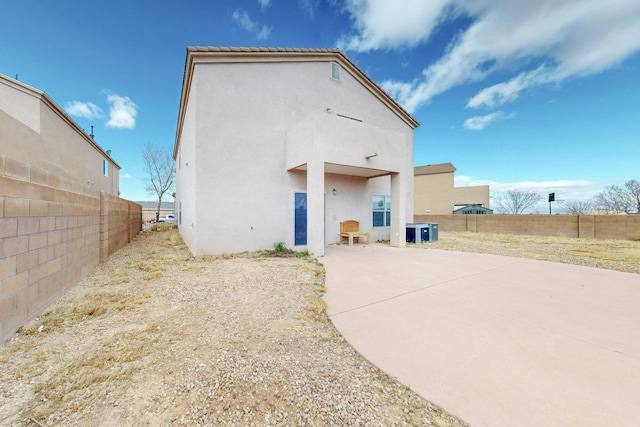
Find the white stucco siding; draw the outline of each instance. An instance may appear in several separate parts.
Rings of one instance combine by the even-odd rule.
[[[296,187],[304,193],[304,177],[289,174],[285,168],[285,130],[291,113],[280,99],[284,86],[272,85],[261,76],[273,70],[251,65],[226,65],[198,66],[195,75],[198,83],[198,111],[196,155],[200,162],[197,168],[197,209],[196,225],[199,251],[215,253],[265,249],[271,249],[274,243],[282,241],[289,247],[293,247],[293,198]]]
[[[369,123],[362,123],[324,112],[314,111],[292,127],[287,134],[287,169],[294,168],[307,162],[311,156],[323,158],[323,162],[378,170],[397,173],[403,171],[406,165],[406,158],[403,154],[407,146],[412,144],[412,136],[404,133],[384,129]]]
[[[372,233],[372,239],[377,230],[372,227],[372,194],[370,182],[375,181],[366,178],[341,175],[327,174],[325,180],[325,192],[326,196],[325,217],[325,222],[326,244],[334,244],[338,242],[338,237],[340,229],[340,222],[351,220],[355,220],[359,222],[361,231],[368,231]],[[388,186],[381,191],[389,191]],[[333,189],[337,191],[333,195]]]
[[[183,125],[179,138],[181,142],[175,159],[176,165],[176,214],[178,226],[183,239],[196,255],[199,254],[197,241],[196,222],[198,193],[197,189],[196,172],[198,164],[198,159],[196,155],[196,133],[197,111],[197,102],[190,102],[186,108]],[[193,99],[197,99],[197,83],[193,82],[190,95]]]

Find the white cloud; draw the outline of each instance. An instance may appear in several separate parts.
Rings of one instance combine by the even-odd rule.
[[[258,0],[258,4],[259,3],[262,10],[269,8],[271,4],[271,0]]]
[[[452,40],[443,55],[435,62],[426,66],[421,76],[412,82],[384,81],[382,87],[403,87],[393,95],[411,112],[428,102],[435,96],[461,84],[480,81],[497,71],[520,74],[505,83],[485,89],[471,99],[469,106],[495,106],[515,99],[522,91],[537,85],[558,82],[574,76],[586,76],[612,68],[640,50],[640,32],[637,28],[640,21],[640,2],[636,0],[548,0],[526,1],[500,0],[439,0],[432,2],[417,0],[391,3],[374,0],[347,0],[346,9],[354,23],[356,34],[343,36],[337,41],[344,50],[363,51],[410,48],[427,41],[438,25],[464,15],[474,21]]]
[[[516,113],[507,113],[500,111],[492,113],[482,116],[475,116],[464,121],[463,125],[466,129],[473,130],[481,130],[493,122],[499,120],[504,120],[511,119],[516,117]]]
[[[592,199],[595,194],[602,190],[603,185],[599,183],[583,180],[565,180],[543,181],[523,181],[511,183],[504,183],[487,180],[479,180],[469,176],[458,175],[454,177],[454,183],[455,187],[489,185],[491,197],[499,196],[512,190],[529,191],[534,191],[539,193],[543,197],[541,201],[530,210],[534,212],[547,213],[548,209],[547,194],[553,192],[556,194],[556,206],[554,206],[554,211],[561,209],[560,203],[563,201],[588,201]]]
[[[420,0],[404,0],[400,2],[369,0],[346,0],[345,10],[351,15],[357,34],[345,35],[339,39],[337,45],[339,49],[363,52],[380,49],[390,49],[414,47],[418,44],[427,40],[439,22],[441,15],[449,0],[441,0],[428,1]]]
[[[247,12],[238,10],[235,10],[232,15],[232,20],[245,30],[249,32],[254,33],[257,38],[262,40],[268,38],[272,30],[272,26],[261,25],[251,19]]]
[[[71,101],[65,104],[64,109],[67,113],[73,116],[86,118],[89,119],[102,119],[105,117],[101,108],[90,102]]]
[[[124,174],[120,177],[125,179],[129,179],[133,178],[133,176],[126,172],[124,172]]]
[[[543,194],[551,192],[555,192],[559,199],[569,199],[579,197],[584,198],[586,193],[590,197],[600,190],[600,186],[596,183],[584,180],[556,180],[552,181],[524,181],[513,183],[499,183],[495,182],[490,184],[492,194],[502,194],[512,190],[521,190],[538,191]]]
[[[476,108],[483,106],[491,108],[509,102],[513,101],[518,98],[521,91],[543,84],[549,81],[549,77],[544,65],[535,70],[521,73],[510,81],[497,84],[484,89],[478,93],[467,103],[467,107]]]
[[[114,94],[109,94],[107,97],[107,101],[110,105],[109,112],[110,119],[106,124],[107,127],[123,129],[132,129],[135,127],[137,112],[137,105],[128,97],[124,97]]]
[[[313,17],[315,8],[317,6],[318,0],[298,0],[299,6],[308,16]]]

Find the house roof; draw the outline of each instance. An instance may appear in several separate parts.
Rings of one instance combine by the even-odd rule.
[[[456,169],[452,163],[443,163],[441,164],[429,165],[414,167],[414,176],[435,174],[446,173],[452,173],[456,171]]]
[[[108,153],[99,146],[92,137],[85,132],[75,121],[44,92],[15,79],[0,73],[0,82],[12,88],[28,94],[39,99],[66,123],[104,157],[110,161],[113,165],[119,169],[121,168],[111,157]]]
[[[466,205],[453,210],[454,214],[456,212],[460,212],[469,209],[482,210],[488,212],[493,212],[493,209],[488,208],[477,204],[469,204],[471,205]]]
[[[295,60],[302,57],[310,61],[333,61],[337,62],[346,69],[381,101],[399,116],[406,123],[414,129],[420,124],[397,102],[390,96],[376,83],[354,64],[339,48],[284,48],[262,47],[233,47],[189,46],[187,50],[180,105],[174,150],[174,160],[177,155],[178,144],[189,94],[192,73],[195,64],[194,59],[202,59],[210,57],[261,58],[261,60]]]

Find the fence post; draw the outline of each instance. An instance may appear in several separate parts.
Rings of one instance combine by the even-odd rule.
[[[595,238],[595,216],[591,215],[578,215],[578,238]]]
[[[108,257],[109,237],[109,228],[108,207],[108,203],[106,195],[104,191],[100,191],[100,262],[102,263],[106,262]]]

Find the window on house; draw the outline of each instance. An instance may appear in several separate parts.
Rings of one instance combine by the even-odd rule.
[[[104,176],[108,176],[108,171],[109,167],[108,163],[106,159],[103,159],[103,172]]]
[[[332,79],[336,80],[340,80],[340,68],[339,64],[332,62],[331,65],[331,75]]]
[[[373,195],[372,201],[373,219],[373,227],[390,227],[390,222],[391,197],[387,195]]]

